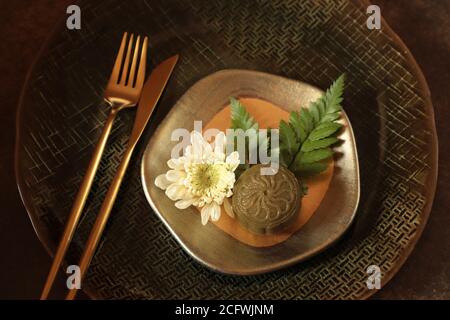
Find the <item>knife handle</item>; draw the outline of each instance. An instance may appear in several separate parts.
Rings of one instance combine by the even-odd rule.
[[[68,247],[72,239],[86,201],[102,156],[109,135],[111,131],[114,120],[118,111],[112,108],[104,126],[104,127],[89,164],[81,185],[78,191],[61,239],[54,257],[51,268],[47,277],[40,299],[45,300],[48,296]]]
[[[79,264],[80,276],[80,281],[82,281],[94,255],[109,217],[111,211],[117,196],[121,184],[131,158],[132,153],[136,144],[134,141],[130,141],[124,155],[106,195],[94,225],[88,239],[82,256]],[[71,289],[67,295],[65,300],[73,300],[77,293],[77,289]]]

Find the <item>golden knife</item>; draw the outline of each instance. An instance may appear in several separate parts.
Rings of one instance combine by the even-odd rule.
[[[178,54],[160,63],[153,71],[144,85],[138,107],[131,135],[129,139],[126,151],[108,190],[92,230],[87,241],[79,266],[80,270],[80,281],[83,279],[92,259],[111,211],[134,149],[159,99],[178,60]],[[74,300],[78,289],[71,289],[66,297],[66,300]]]

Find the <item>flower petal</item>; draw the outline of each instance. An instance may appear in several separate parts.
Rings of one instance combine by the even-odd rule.
[[[169,170],[166,174],[166,179],[173,182],[181,182],[180,180],[184,179],[186,177],[186,173],[184,171],[178,170]]]
[[[167,189],[172,182],[171,182],[166,178],[166,174],[162,174],[157,176],[154,182],[157,187],[163,190]]]
[[[175,206],[179,209],[185,209],[192,205],[194,201],[194,200],[192,197],[191,199],[187,199],[179,200],[176,202],[175,201]]]
[[[192,146],[190,145],[186,147],[184,154],[185,157],[190,158],[191,158],[192,154]]]
[[[236,151],[235,151],[228,155],[226,159],[226,163],[229,165],[231,170],[234,171],[238,166],[240,162],[239,159],[239,153]]]
[[[202,224],[205,225],[208,221],[210,219],[213,221],[217,221],[220,217],[221,210],[219,205],[214,202],[210,202],[212,203],[207,204],[203,207],[201,211],[202,219]]]
[[[225,211],[228,215],[229,216],[233,218],[235,217],[234,212],[233,213],[231,202],[229,198],[225,198],[224,201],[224,207]]]
[[[202,157],[206,160],[210,159],[209,158],[213,153],[213,149],[211,145],[205,141],[203,144],[203,150]]]
[[[206,225],[209,219],[210,215],[210,209],[208,205],[206,205],[202,207],[201,212],[201,221],[203,225]]]
[[[225,146],[226,142],[226,138],[224,133],[222,131],[215,136],[214,143],[214,152],[217,153],[223,153]]]
[[[169,198],[170,199],[174,201],[176,200],[183,199],[185,196],[187,192],[187,190],[183,185],[175,184],[171,184],[166,190],[166,194]]]
[[[185,157],[178,157],[180,158],[172,159],[168,160],[167,163],[168,167],[175,170],[182,170],[184,166],[184,161],[185,163],[186,159]]]
[[[177,165],[177,161],[178,163],[177,159],[169,159],[167,162],[168,167],[172,169],[176,169]]]
[[[202,135],[197,131],[192,131],[191,136],[191,141],[192,149],[190,150],[194,156],[194,157],[199,158],[201,158],[203,154],[203,149],[204,141]]]
[[[211,163],[219,164],[223,164],[225,161],[225,157],[226,159],[225,153],[221,152],[216,148],[208,155],[207,160]]]
[[[221,208],[217,203],[213,202],[209,205],[212,206],[212,211],[211,216],[210,216],[212,221],[218,221],[220,217],[221,213]]]

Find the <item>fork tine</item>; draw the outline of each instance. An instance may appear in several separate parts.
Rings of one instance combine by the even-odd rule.
[[[146,63],[147,53],[148,41],[148,37],[145,37],[142,45],[141,56],[138,70],[135,88],[139,89],[140,90],[143,86],[145,78]]]
[[[118,79],[121,66],[123,59],[123,55],[125,48],[126,40],[127,36],[127,32],[126,31],[123,35],[119,51],[116,57],[115,63],[110,77],[110,82],[117,83],[119,79]]]
[[[119,84],[124,85],[126,85],[125,84],[129,70],[129,63],[131,54],[131,50],[133,43],[134,34],[131,34],[131,35],[128,42],[127,52],[121,75],[121,78]]]
[[[137,60],[138,55],[139,51],[140,36],[138,36],[136,42],[134,49],[133,60],[131,65],[130,74],[128,78],[127,85],[128,86],[133,87],[135,75]]]

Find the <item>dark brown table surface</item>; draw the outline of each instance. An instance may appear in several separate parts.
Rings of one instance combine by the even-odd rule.
[[[37,299],[52,261],[35,234],[19,195],[16,185],[14,170],[15,118],[19,95],[27,73],[39,49],[60,17],[65,15],[66,8],[74,1],[66,0],[23,0],[0,2],[0,99],[0,249],[0,299]],[[437,190],[430,218],[421,238],[408,260],[394,278],[380,291],[374,295],[374,299],[450,299],[450,148],[446,146],[450,137],[450,0],[372,0],[380,6],[382,15],[398,35],[402,38],[413,54],[427,79],[431,91],[436,119],[437,130],[440,141],[439,156],[439,176]],[[64,298],[64,280],[61,275],[53,292],[54,297]],[[77,297],[84,299],[88,298],[81,294]]]

